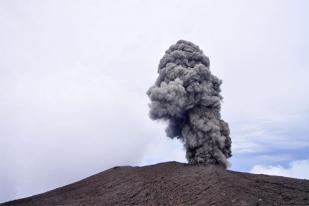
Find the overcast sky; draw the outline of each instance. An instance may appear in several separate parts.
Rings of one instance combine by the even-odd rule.
[[[0,202],[36,194],[68,184],[117,165],[144,165],[173,160],[185,162],[185,153],[180,142],[168,139],[164,134],[165,123],[151,121],[148,117],[148,100],[146,92],[156,79],[158,62],[170,45],[181,39],[189,40],[198,45],[210,59],[212,73],[223,80],[222,93],[224,100],[222,107],[222,118],[230,124],[233,156],[230,160],[232,170],[288,176],[309,179],[309,80],[309,1],[303,0],[212,1],[198,0],[189,1],[143,0],[118,1],[34,0],[1,0],[0,5]]]

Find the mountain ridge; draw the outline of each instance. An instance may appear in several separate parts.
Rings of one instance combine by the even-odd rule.
[[[200,166],[174,162],[166,162],[153,165],[138,167],[126,166],[114,167],[71,184],[40,194],[29,197],[0,204],[2,206],[33,206],[42,205],[46,206],[57,205],[61,206],[90,205],[218,205],[222,206],[229,205],[239,205],[243,206],[250,205],[309,205],[309,180],[304,180],[277,176],[261,175],[232,171],[211,165],[209,166]]]

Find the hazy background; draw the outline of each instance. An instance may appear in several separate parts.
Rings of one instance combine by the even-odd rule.
[[[212,72],[223,80],[223,93],[222,116],[230,125],[231,131],[233,156],[230,170],[281,175],[309,179],[309,90],[309,40],[309,1],[304,0],[276,1],[215,1],[195,0],[191,1],[141,0],[119,1],[19,0],[1,0],[0,5],[0,202],[40,193],[78,180],[117,165],[143,165],[172,160],[185,161],[185,153],[180,142],[165,137],[165,124],[149,120],[146,91],[156,78],[157,64],[167,48],[180,39],[189,40],[200,46],[210,59]]]

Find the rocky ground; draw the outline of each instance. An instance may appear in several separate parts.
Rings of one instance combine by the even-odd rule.
[[[305,180],[274,176],[260,175],[229,171],[213,166],[194,166],[186,164],[174,162],[168,162],[150,166],[140,167],[116,167],[108,170],[75,183],[38,195],[1,204],[1,206],[74,206],[115,205],[206,205],[231,206],[229,205],[242,206],[299,205],[309,206],[309,180]]]

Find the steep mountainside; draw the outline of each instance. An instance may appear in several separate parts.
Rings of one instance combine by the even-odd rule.
[[[221,169],[214,166],[195,166],[174,162],[168,162],[150,166],[140,167],[116,167],[69,185],[38,195],[1,204],[1,206],[68,206],[83,205],[87,206],[98,205],[216,205],[220,206],[231,205],[239,206],[266,205],[309,205],[309,181],[291,178],[243,173],[230,171]]]

